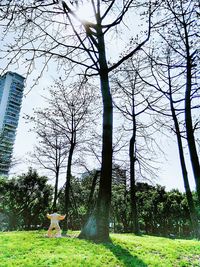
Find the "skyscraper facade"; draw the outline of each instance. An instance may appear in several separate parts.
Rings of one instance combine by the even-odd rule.
[[[8,175],[11,162],[13,149],[19,117],[21,106],[23,95],[24,86],[24,82],[25,78],[18,74],[13,72],[8,72],[0,77],[0,175]]]

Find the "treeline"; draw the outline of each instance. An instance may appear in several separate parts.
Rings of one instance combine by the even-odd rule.
[[[39,176],[35,170],[30,169],[28,173],[8,180],[3,178],[0,179],[0,231],[15,230],[21,230],[42,229],[47,228],[49,222],[46,216],[46,212],[51,212],[53,196],[53,187],[49,185],[47,177]],[[193,235],[186,195],[175,189],[167,192],[163,186],[158,185],[154,186],[146,183],[136,183],[138,214],[140,233],[174,237],[192,237]],[[91,213],[97,199],[98,185],[98,172],[94,171],[89,174],[85,174],[80,178],[73,177],[70,192],[68,229],[79,230]],[[124,176],[115,176],[113,180],[112,200],[110,222],[110,230],[114,232],[131,232],[132,226],[130,196],[129,187]],[[59,191],[58,209],[61,213],[65,211],[64,202],[64,188]],[[196,199],[195,193],[193,198]]]

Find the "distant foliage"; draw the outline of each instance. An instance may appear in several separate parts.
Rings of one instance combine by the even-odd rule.
[[[47,184],[47,177],[39,176],[35,170],[29,169],[28,173],[22,175],[18,177],[10,179],[0,179],[0,230],[8,230],[31,229],[36,229],[44,226],[46,220],[44,219],[50,205],[52,198],[52,190],[51,186]]]
[[[180,237],[193,236],[192,228],[190,222],[189,210],[188,207],[185,193],[182,193],[177,190],[172,190],[168,193],[165,188],[159,185],[153,186],[146,183],[136,183],[136,193],[138,209],[138,215],[140,232],[146,234],[150,234],[163,236]],[[112,215],[112,226],[114,232],[130,232],[131,226],[131,214],[130,201],[129,188],[123,186],[123,184],[113,185]]]
[[[3,178],[0,179],[0,230],[13,230],[46,228],[48,221],[45,216],[50,210],[52,204],[53,192],[52,187],[47,184],[47,178],[38,175],[36,171],[30,169],[27,174],[24,174],[18,177],[7,180]],[[167,192],[163,186],[158,185],[154,186],[146,183],[137,183],[136,187],[139,223],[140,232],[146,234],[173,237],[193,237],[192,228],[190,222],[189,211],[185,194],[175,189]],[[99,176],[95,177],[95,170],[78,178],[73,176],[70,192],[69,223],[69,229],[75,230],[79,230],[93,209],[97,200],[99,183]],[[112,205],[110,219],[110,231],[115,232],[131,232],[131,214],[129,186],[127,186],[125,177],[123,172],[113,171]],[[64,190],[60,189],[57,209],[62,213],[64,210]],[[196,194],[193,198],[197,200]]]
[[[185,193],[180,192],[176,189],[167,192],[163,186],[158,185],[154,186],[146,183],[137,183],[136,187],[139,223],[140,232],[145,234],[174,237],[188,237],[193,236],[186,196]],[[119,173],[113,172],[112,201],[110,220],[110,230],[114,232],[131,232],[131,213],[129,188],[124,181],[124,176]],[[78,230],[86,218],[89,204],[94,206],[98,195],[98,179],[97,181],[92,200],[88,203],[91,186],[94,176],[94,172],[91,173],[78,179],[78,178],[73,177],[72,182],[70,214],[69,227],[73,230]],[[59,200],[60,208],[62,211],[62,193]],[[197,202],[196,194],[194,196]]]

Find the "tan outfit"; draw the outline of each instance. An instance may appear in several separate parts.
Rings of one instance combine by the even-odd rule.
[[[52,230],[55,229],[56,231],[55,237],[61,237],[61,229],[59,225],[59,221],[62,220],[64,220],[65,216],[65,215],[63,216],[57,213],[52,213],[54,214],[47,214],[47,218],[51,220],[51,222],[47,233],[48,237],[52,237]]]

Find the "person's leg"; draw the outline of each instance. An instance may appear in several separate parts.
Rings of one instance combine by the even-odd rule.
[[[56,236],[57,237],[61,237],[61,229],[59,225],[56,225],[55,227],[56,233],[55,237]]]
[[[48,229],[47,235],[48,237],[52,237],[52,233],[53,227],[50,225]]]

